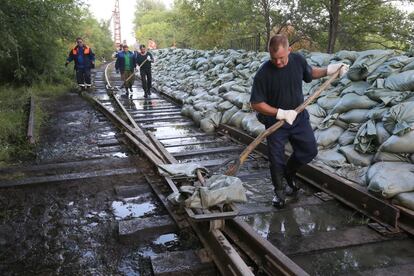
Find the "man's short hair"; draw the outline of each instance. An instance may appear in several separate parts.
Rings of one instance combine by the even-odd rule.
[[[83,41],[82,37],[77,37],[76,39],[76,43],[78,40],[82,40]]]
[[[286,49],[289,48],[289,44],[288,40],[286,36],[282,34],[277,34],[270,39],[269,42],[268,48],[269,52],[276,52],[278,51],[280,47],[282,47]]]
[[[143,44],[141,44],[139,48],[142,49],[147,47]]]
[[[124,48],[129,48],[128,45],[126,45],[126,44],[121,47],[123,48],[126,49]]]

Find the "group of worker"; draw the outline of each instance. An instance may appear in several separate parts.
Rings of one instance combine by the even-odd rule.
[[[258,113],[258,119],[267,129],[279,121],[284,120],[284,125],[267,137],[267,143],[271,177],[274,188],[273,205],[278,208],[284,208],[286,201],[286,196],[296,197],[299,189],[296,179],[296,173],[303,166],[313,160],[317,153],[317,146],[314,134],[309,121],[309,115],[306,109],[299,114],[294,110],[304,102],[304,97],[302,91],[302,82],[310,82],[314,79],[330,76],[339,71],[339,77],[347,73],[349,66],[343,63],[336,63],[330,64],[325,68],[314,67],[310,66],[302,55],[293,52],[285,35],[275,35],[270,39],[268,47],[270,58],[260,66],[256,74],[252,85],[250,102],[252,109]],[[120,72],[125,84],[126,93],[132,90],[135,66],[139,65],[142,82],[146,97],[151,94],[151,64],[154,60],[152,54],[146,51],[145,45],[140,45],[140,52],[135,53],[128,50],[128,46],[123,44],[123,49],[117,53],[116,70]],[[94,65],[94,56],[91,49],[84,45],[82,39],[77,38],[77,46],[70,52],[67,63],[75,59],[75,67],[79,84],[86,82],[86,86],[90,86],[90,70]],[[288,142],[292,145],[293,151],[289,158],[285,161],[285,147]]]
[[[139,51],[130,51],[127,44],[124,44],[120,46],[120,50],[113,55],[116,59],[115,66],[116,72],[121,74],[121,78],[124,82],[122,86],[124,87],[127,95],[133,91],[132,87],[135,80],[135,70],[137,66],[139,69],[145,98],[151,95],[152,80],[151,65],[154,61],[153,55],[149,52],[147,50],[145,45],[139,45]],[[82,38],[78,37],[76,40],[76,46],[70,51],[65,64],[66,67],[72,60],[75,63],[74,68],[76,72],[76,76],[77,82],[82,91],[91,88],[91,69],[95,67],[95,55],[90,47],[85,45]]]

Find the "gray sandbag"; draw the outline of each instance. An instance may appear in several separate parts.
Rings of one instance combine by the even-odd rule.
[[[206,209],[215,206],[223,204],[236,202],[243,203],[247,201],[246,192],[244,188],[240,179],[235,177],[223,175],[213,175],[212,177],[206,180],[206,186],[201,187],[197,187],[194,192],[185,202],[186,207],[198,209]]]
[[[244,118],[250,114],[252,113],[248,112],[245,112],[241,110],[240,110],[233,115],[228,122],[228,124],[229,124],[236,127],[240,129],[242,129],[242,122]]]
[[[323,147],[326,148],[332,146],[337,141],[340,136],[344,131],[344,129],[340,127],[336,126],[331,126],[330,128],[322,130],[319,129],[314,132],[316,140],[318,145]]]
[[[345,156],[338,152],[337,149],[329,149],[327,150],[320,150],[319,149],[318,154],[315,158],[315,160],[320,161],[326,165],[333,167],[339,167],[343,166],[346,162],[346,160]]]
[[[203,117],[203,113],[201,111],[197,111],[193,109],[192,112],[190,109],[190,115],[194,122],[196,122],[196,123],[198,126],[200,122]]]
[[[343,154],[344,154],[348,162],[356,166],[360,166],[365,167],[370,165],[373,157],[373,154],[366,154],[355,151],[354,146],[355,145],[349,145],[341,147],[340,147],[338,151]]]
[[[370,84],[365,81],[358,81],[356,82],[351,82],[349,86],[342,90],[341,95],[342,96],[346,95],[347,94],[352,93],[360,95],[363,95],[368,88],[369,88]]]
[[[414,70],[414,58],[411,58],[411,59],[410,63],[409,63],[403,67],[401,71],[403,72],[411,70]]]
[[[380,145],[384,143],[391,135],[388,132],[384,127],[383,122],[377,122],[376,125],[377,141],[376,141],[378,145]]]
[[[352,61],[350,62],[354,62],[357,59],[359,54],[355,51],[342,50],[336,53],[335,52],[333,59],[336,60],[341,61],[339,60],[344,60],[346,59]]]
[[[405,102],[394,106],[390,108],[383,118],[384,128],[390,133],[401,136],[409,132],[413,129],[414,123],[414,102]]]
[[[250,102],[250,95],[246,93],[242,93],[234,91],[229,91],[223,95],[223,98],[229,101],[241,109],[245,108]]]
[[[205,114],[205,119],[204,117],[201,121],[200,119],[200,128],[205,132],[209,133],[213,133],[214,132],[216,127],[218,127],[221,121],[222,115],[222,113],[220,112],[216,112],[210,111]]]
[[[379,151],[382,151],[394,153],[414,153],[414,130],[402,136],[393,135],[389,138],[380,146]]]
[[[412,164],[401,162],[379,162],[371,166],[367,174],[368,190],[375,193],[380,194],[385,198],[389,198],[393,197],[398,194],[405,192],[409,192],[414,191],[414,165]]]
[[[414,70],[410,70],[394,75],[393,75],[385,79],[385,83],[384,84],[385,88],[388,88],[392,90],[401,91],[407,91],[414,90]]]
[[[200,170],[204,176],[208,173],[208,170],[204,167],[199,164],[195,163],[178,163],[176,164],[157,164],[158,170],[158,171],[161,175],[166,176],[173,178],[197,178],[196,170]]]
[[[309,114],[320,118],[325,118],[327,114],[325,110],[320,106],[316,103],[309,105],[306,108]]]
[[[354,140],[355,140],[356,132],[348,129],[345,131],[344,131],[338,139],[338,144],[342,146],[349,145],[349,144],[353,144]]]
[[[354,109],[341,114],[340,114],[338,118],[343,121],[347,123],[361,123],[365,122],[369,119],[370,111],[369,109]]]
[[[239,110],[240,109],[235,106],[233,106],[233,107],[223,113],[222,120],[220,121],[224,124],[227,124],[229,122],[233,115],[239,111]]]
[[[258,121],[257,118],[256,114],[255,112],[251,112],[247,117],[246,115],[242,121],[242,125],[243,129],[253,136],[257,136],[262,132],[265,130],[265,126]]]
[[[233,107],[234,106],[231,102],[227,101],[225,101],[221,102],[221,103],[217,105],[217,109],[220,111],[224,111],[229,109]]]
[[[397,195],[393,198],[392,203],[406,208],[412,210],[414,210],[414,192],[404,192],[406,193],[401,193]]]
[[[373,88],[368,89],[365,94],[367,96],[371,99],[376,101],[378,102],[382,102],[386,105],[395,105],[404,101],[412,96],[414,96],[414,91],[393,91],[389,89],[385,88],[377,88],[373,87]]]
[[[224,83],[218,87],[220,88],[218,89],[219,93],[223,93],[229,91],[230,91],[232,85],[236,84],[236,81],[231,81]]]
[[[341,99],[337,94],[329,94],[322,97],[319,97],[317,101],[317,104],[321,107],[327,111],[332,110],[337,104]]]
[[[349,69],[347,75],[350,80],[355,81],[363,80],[378,67],[387,60],[389,56],[393,54],[393,50],[369,50],[362,52],[360,52],[358,57],[353,64]]]
[[[317,52],[319,53],[313,52],[315,53],[311,53],[311,55],[309,59],[308,58],[309,62],[310,65],[314,65],[320,67],[324,67],[328,65],[332,56],[331,54],[321,53]]]
[[[368,109],[378,104],[378,103],[372,100],[366,96],[364,95],[361,96],[357,94],[353,93],[349,93],[349,94],[344,95],[331,111],[331,114],[338,113],[342,113],[348,111],[352,109]]]
[[[218,76],[222,83],[226,83],[232,81],[234,79],[234,75],[231,71],[230,73],[219,74],[219,76]]]
[[[391,58],[382,64],[371,73],[367,78],[368,83],[373,83],[376,79],[381,78],[386,78],[393,74],[395,74],[399,72],[410,60],[410,58],[406,56],[397,56]]]
[[[320,79],[316,79],[314,80],[313,80],[309,83],[304,82],[302,83],[302,87],[303,95],[309,95],[313,94],[313,93],[320,85],[321,81]]]
[[[346,179],[354,182],[362,186],[366,186],[367,185],[366,180],[366,176],[368,169],[368,167],[361,167],[355,166],[351,164],[345,164],[336,170],[336,174]]]
[[[375,121],[371,120],[369,120],[363,124],[359,129],[355,137],[354,142],[354,149],[359,152],[362,153],[372,153],[376,151],[377,147],[376,143],[377,139],[376,128]]]
[[[379,162],[406,162],[410,163],[410,160],[407,154],[403,154],[384,152],[377,152],[374,157],[373,161],[374,163]]]
[[[311,114],[309,114],[309,119],[312,129],[314,130],[321,124],[324,119],[321,117],[317,117]]]
[[[190,105],[189,104],[185,104],[181,109],[181,114],[187,117],[191,117],[191,113],[194,112],[194,108]]]

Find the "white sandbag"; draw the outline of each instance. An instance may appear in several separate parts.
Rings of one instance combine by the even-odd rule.
[[[338,151],[344,154],[348,162],[356,166],[363,166],[361,167],[369,166],[373,157],[373,154],[366,154],[355,151],[354,146],[355,145],[348,145],[346,146],[340,147]]]
[[[398,194],[405,192],[409,192],[414,191],[414,165],[412,164],[400,162],[379,162],[372,165],[368,171],[367,175],[368,185],[368,190],[381,195],[386,198],[390,198]]]
[[[393,204],[396,204],[411,210],[414,210],[414,192],[407,192],[405,193],[401,193],[395,196],[392,201]]]
[[[394,153],[414,153],[414,130],[402,136],[393,135],[389,138],[381,145],[379,150],[382,151]]]
[[[325,148],[326,148],[333,145],[344,131],[344,129],[340,127],[336,126],[331,126],[330,128],[322,130],[319,129],[314,132],[317,143],[319,145]]]
[[[353,93],[349,93],[349,94],[344,95],[340,100],[335,106],[331,112],[331,114],[336,113],[343,113],[352,109],[368,109],[378,104],[378,103],[370,99],[366,96],[365,95],[361,96],[357,94]]]

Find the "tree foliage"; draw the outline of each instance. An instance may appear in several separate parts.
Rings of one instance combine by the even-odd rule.
[[[303,47],[313,50],[332,52],[341,49],[361,50],[371,48],[383,48],[408,49],[413,42],[413,34],[414,16],[409,16],[392,4],[398,2],[402,3],[413,2],[413,0],[398,1],[384,0],[273,0],[175,0],[173,10],[168,10],[157,0],[137,0],[136,22],[136,30],[137,36],[145,40],[151,37],[162,42],[163,47],[171,45],[173,40],[178,46],[200,48],[227,47],[231,40],[253,35],[260,34],[265,46],[270,36],[277,33],[286,33],[296,48]]]
[[[0,6],[0,33],[1,37],[0,44],[0,83],[7,83],[11,82],[28,83],[41,79],[48,81],[53,81],[61,79],[64,73],[62,66],[70,47],[74,45],[75,37],[84,35],[91,39],[97,39],[96,43],[89,43],[96,45],[98,55],[106,55],[109,46],[110,34],[106,29],[108,24],[104,23],[99,24],[87,11],[81,0],[3,0]],[[87,43],[92,42],[87,39]]]

